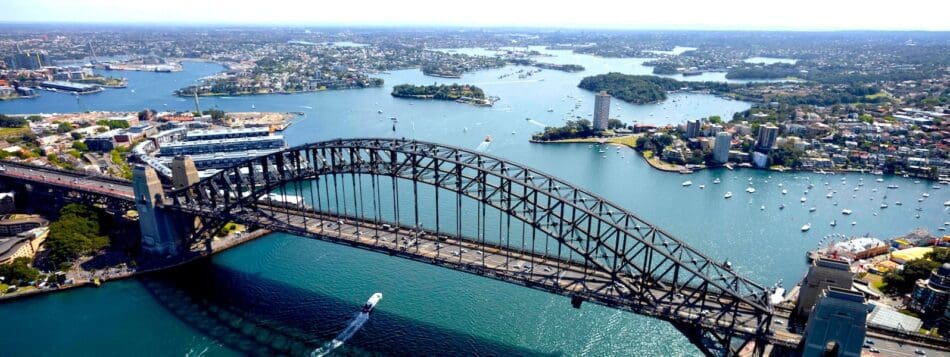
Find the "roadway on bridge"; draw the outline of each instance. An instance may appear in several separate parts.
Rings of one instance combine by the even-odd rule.
[[[13,163],[5,162],[0,165],[0,176],[15,178],[40,183],[68,188],[120,198],[134,199],[132,184],[114,179],[101,177],[80,173]]]
[[[723,307],[729,304],[730,300],[721,296],[690,297],[690,289],[682,288],[670,299],[656,299],[652,305],[629,295],[629,289],[612,281],[611,277],[595,268],[585,268],[583,264],[510,251],[502,248],[488,247],[477,242],[460,240],[417,230],[331,216],[309,212],[269,207],[270,212],[258,211],[242,217],[250,224],[258,224],[290,233],[357,246],[366,249],[388,253],[510,282],[564,295],[581,295],[594,302],[664,319],[677,321],[719,330],[730,330],[746,336],[755,335],[757,328],[756,314],[753,308],[740,304],[734,326],[732,322],[732,310]],[[771,342],[788,346],[798,345],[802,336],[780,329],[773,335],[768,337]],[[650,288],[653,296],[663,296],[670,288],[653,284]]]

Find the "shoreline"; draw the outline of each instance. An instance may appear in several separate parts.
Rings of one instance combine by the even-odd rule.
[[[212,253],[201,252],[167,264],[136,270],[127,271],[104,277],[98,275],[92,279],[77,281],[71,284],[45,289],[34,288],[24,292],[0,295],[0,304],[21,300],[33,297],[62,292],[85,287],[99,287],[107,282],[129,279],[137,276],[149,274],[182,266],[202,259],[209,258],[216,254],[268,235],[272,232],[265,229],[260,229],[244,234],[238,237],[233,235],[218,239],[217,246],[212,241]]]
[[[633,138],[634,141],[640,135],[636,134],[614,137],[596,137],[565,139],[548,141],[529,139],[529,142],[535,144],[580,144],[584,143],[593,144],[611,144],[622,145],[634,150],[642,158],[647,162],[650,167],[659,171],[683,174],[690,174],[702,170],[727,167],[725,165],[719,166],[708,166],[688,168],[683,165],[673,164],[667,163],[653,157],[646,157],[645,151],[637,150],[634,145],[624,142],[623,139]],[[844,173],[865,173],[875,176],[890,176],[903,177],[902,175],[896,174],[884,174],[880,175],[872,174],[870,170],[861,169],[841,168],[813,170],[805,169],[795,169],[788,167],[777,167],[761,168],[740,166],[734,163],[732,163],[735,168],[730,170],[741,168],[766,171],[795,173],[800,172],[814,173],[822,175]],[[911,178],[930,181],[940,184],[939,180],[911,175],[906,178]]]

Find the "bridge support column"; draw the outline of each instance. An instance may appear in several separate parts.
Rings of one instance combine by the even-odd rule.
[[[135,204],[139,217],[139,223],[142,236],[142,251],[147,254],[164,256],[177,254],[182,250],[184,239],[188,234],[189,228],[194,228],[193,224],[189,225],[187,220],[174,212],[167,211],[163,208],[165,199],[162,184],[156,172],[152,168],[140,165],[133,168],[133,186],[135,197]]]

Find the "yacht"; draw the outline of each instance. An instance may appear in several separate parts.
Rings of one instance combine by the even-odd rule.
[[[849,215],[853,213],[853,211],[849,209],[843,209],[841,213],[845,215]]]
[[[687,187],[692,185],[692,182],[688,180],[688,181],[683,182],[682,185],[683,187]]]
[[[815,212],[817,208],[814,206],[813,206],[809,208],[809,212]]]
[[[725,199],[728,199],[732,197],[733,195],[731,191],[730,192],[726,192],[724,196]],[[949,200],[948,202],[950,202]]]
[[[856,221],[852,221],[851,224],[852,226],[856,225]]]
[[[888,208],[888,205],[886,203],[882,203],[880,206],[881,210],[882,209]]]
[[[803,197],[800,198],[800,202],[803,203],[807,201],[807,198],[803,196]]]
[[[755,188],[751,187],[748,187],[745,191],[749,193],[754,193],[756,191]]]
[[[701,185],[703,184],[699,185],[700,190],[701,189],[704,189],[705,187],[705,185]]]
[[[930,195],[929,193],[928,193],[922,193],[922,197],[926,198],[931,196]]]
[[[807,223],[801,227],[801,231],[804,232],[810,230],[811,226],[811,224],[809,223]]]
[[[833,197],[833,194],[832,193],[828,193],[826,196],[826,198],[830,198],[829,199]]]
[[[788,194],[787,193],[787,190],[785,189],[784,189],[780,192],[784,195]]]
[[[372,295],[367,301],[363,307],[361,311],[363,313],[368,313],[372,312],[375,307],[383,297],[383,294],[377,292]]]

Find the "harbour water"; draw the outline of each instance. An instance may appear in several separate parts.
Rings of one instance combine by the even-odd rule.
[[[444,355],[697,355],[697,351],[668,323],[589,304],[574,310],[566,298],[393,257],[282,234],[275,234],[215,256],[211,261],[182,271],[1,304],[0,343],[7,355],[157,355],[220,356],[309,351],[321,347],[345,328],[368,295],[378,291],[387,297],[363,328],[334,353],[345,355],[384,354]],[[405,137],[476,148],[487,134],[495,138],[485,151],[549,172],[612,200],[715,258],[732,261],[734,269],[766,286],[780,280],[795,282],[806,272],[805,252],[815,247],[821,237],[831,233],[892,237],[922,226],[933,231],[950,218],[942,203],[950,198],[950,187],[934,191],[930,182],[886,176],[880,184],[872,174],[827,175],[746,170],[706,170],[687,176],[653,170],[629,148],[608,148],[606,158],[586,144],[552,145],[530,144],[527,139],[544,125],[561,125],[579,98],[584,99],[576,114],[587,118],[593,110],[593,95],[575,86],[583,76],[611,71],[645,73],[640,59],[607,59],[572,54],[539,60],[583,64],[588,70],[577,74],[545,70],[527,79],[497,78],[522,68],[509,67],[466,74],[462,80],[425,77],[416,69],[382,74],[387,84],[381,88],[284,95],[202,98],[200,105],[234,111],[303,111],[304,115],[284,133],[291,145],[340,137]],[[80,97],[45,92],[37,99],[0,102],[0,113],[68,112],[94,110],[192,110],[191,98],[171,97],[171,91],[222,69],[210,63],[186,63],[183,73],[110,72],[129,78],[129,87]],[[714,114],[727,119],[750,104],[701,94],[680,93],[661,103],[639,106],[613,101],[611,115],[630,123],[667,124]],[[394,84],[472,83],[503,99],[490,109],[450,102],[395,99],[388,94]],[[799,202],[810,182],[813,186],[804,204]],[[750,183],[757,189],[752,195],[743,191]],[[811,230],[802,234],[800,226],[812,222]],[[890,207],[879,209],[885,193]],[[845,207],[855,212],[848,217],[840,213]],[[399,118],[394,132],[389,116]],[[722,197],[729,190],[736,196],[727,200]],[[689,188],[680,186],[687,179],[694,183]],[[917,202],[926,191],[931,197]]]

